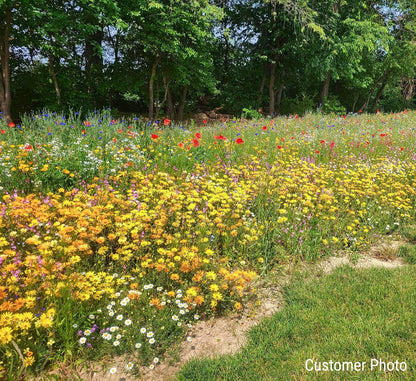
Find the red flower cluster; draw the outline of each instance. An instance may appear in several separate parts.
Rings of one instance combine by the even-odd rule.
[[[220,134],[221,135],[215,136],[214,135],[214,139],[219,140],[227,140],[227,138]]]

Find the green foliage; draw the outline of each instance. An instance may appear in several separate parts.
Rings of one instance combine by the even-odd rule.
[[[311,112],[316,108],[315,101],[310,97],[305,95],[301,99],[297,98],[284,98],[281,105],[280,109],[280,113],[284,115],[294,114],[303,115],[309,112]]]
[[[45,107],[59,111],[72,107],[92,110],[110,105],[123,111],[145,113],[151,99],[157,114],[169,114],[173,118],[183,111],[191,113],[198,109],[197,101],[201,95],[207,96],[214,107],[221,106],[230,113],[240,114],[248,104],[255,110],[261,107],[285,114],[292,113],[303,114],[323,101],[323,96],[337,97],[348,111],[356,111],[362,106],[371,112],[378,108],[392,111],[413,107],[414,101],[405,101],[401,89],[401,79],[414,77],[416,54],[414,41],[416,11],[415,4],[406,0],[365,2],[354,0],[336,2],[332,0],[276,1],[245,0],[239,1],[178,1],[156,0],[152,1],[66,0],[51,0],[14,2],[5,0],[0,3],[1,16],[8,6],[12,11],[11,48],[12,110],[16,118],[24,112]],[[341,112],[337,105],[330,103],[329,112]],[[329,78],[329,94],[324,93],[324,81]],[[299,94],[314,100],[314,104],[299,98]],[[281,85],[283,90],[281,101],[276,99]],[[4,29],[0,26],[0,41]]]
[[[341,115],[346,114],[346,110],[345,108],[338,99],[337,97],[333,96],[325,98],[324,105],[323,103],[321,112],[325,114],[329,114],[333,113],[337,115]]]
[[[249,119],[259,119],[263,116],[262,115],[259,111],[249,108],[243,108],[242,113],[242,118]]]

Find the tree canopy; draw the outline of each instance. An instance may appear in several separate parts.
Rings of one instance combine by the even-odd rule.
[[[44,0],[33,2],[26,0],[0,0],[0,106],[3,119],[10,120],[25,112],[46,108],[54,110],[82,109],[89,110],[108,106],[121,111],[145,114],[152,120],[164,116],[179,120],[201,108],[223,107],[224,111],[239,116],[243,109],[258,110],[270,115],[306,112],[310,110],[349,112],[385,110],[394,111],[414,106],[416,50],[416,4],[410,0],[163,0]]]

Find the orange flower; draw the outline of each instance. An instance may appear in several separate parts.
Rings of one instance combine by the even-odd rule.
[[[198,295],[194,298],[194,302],[198,305],[199,305],[203,304],[205,299],[204,298],[202,295]]]

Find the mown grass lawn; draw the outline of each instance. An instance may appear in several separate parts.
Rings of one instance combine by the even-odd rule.
[[[384,269],[358,270],[345,265],[329,275],[311,281],[301,276],[285,289],[286,306],[272,317],[265,320],[250,331],[248,344],[237,355],[225,356],[212,360],[193,360],[184,367],[178,376],[179,380],[404,380],[413,380],[416,376],[416,303],[416,267],[408,266],[391,270]],[[340,367],[335,362],[365,362],[351,371],[335,371]],[[324,372],[325,362],[329,370]],[[394,371],[383,371],[394,367]]]

